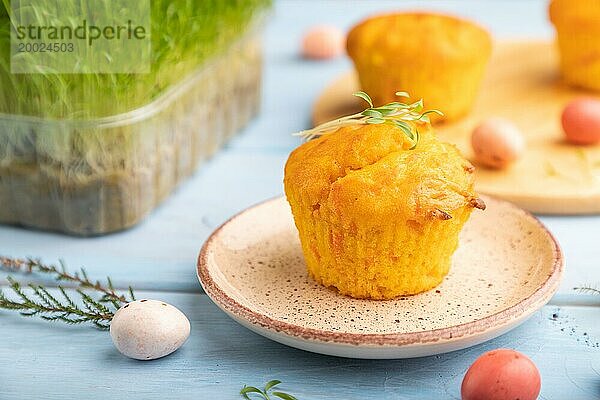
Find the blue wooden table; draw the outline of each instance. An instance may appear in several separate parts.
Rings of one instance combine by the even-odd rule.
[[[572,289],[575,285],[600,283],[600,216],[580,217],[541,217],[556,235],[566,255],[566,271],[562,287],[550,303],[519,328],[491,342],[448,354],[418,359],[385,361],[343,359],[313,354],[276,344],[243,328],[224,315],[202,292],[195,275],[195,261],[201,245],[213,229],[234,213],[254,203],[282,193],[282,169],[288,154],[300,142],[289,134],[308,126],[311,103],[326,83],[351,66],[347,58],[331,62],[310,62],[299,59],[297,47],[304,29],[316,23],[330,23],[345,29],[369,13],[390,9],[423,7],[452,11],[478,20],[500,38],[551,38],[545,0],[501,1],[341,1],[278,2],[265,34],[266,55],[262,114],[239,136],[202,168],[140,226],[128,231],[104,237],[83,239],[0,226],[0,254],[15,256],[36,256],[52,262],[62,257],[73,269],[83,265],[93,277],[111,276],[117,287],[135,286],[139,297],[162,299],[179,307],[192,321],[191,337],[183,348],[167,358],[151,362],[140,362],[124,358],[115,350],[108,334],[88,327],[74,327],[22,318],[13,313],[0,312],[0,399],[236,399],[243,384],[260,385],[273,378],[285,381],[281,387],[303,399],[458,399],[461,378],[472,361],[482,353],[493,348],[510,347],[526,353],[537,363],[542,375],[542,399],[600,399],[600,298],[575,293]],[[50,287],[56,283],[34,276],[15,276],[21,279],[37,279]]]

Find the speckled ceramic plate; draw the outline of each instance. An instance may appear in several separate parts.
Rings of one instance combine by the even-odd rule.
[[[497,337],[520,324],[549,300],[558,287],[563,267],[562,255],[555,239],[535,217],[509,203],[485,197],[488,208],[483,212],[474,212],[461,234],[460,245],[454,256],[451,272],[437,288],[422,294],[385,301],[351,299],[316,283],[307,274],[297,233],[288,204],[284,198],[273,199],[250,208],[235,216],[214,232],[204,245],[198,261],[198,275],[204,290],[221,309],[245,327],[283,344],[318,353],[355,358],[406,358],[438,354],[468,347]]]

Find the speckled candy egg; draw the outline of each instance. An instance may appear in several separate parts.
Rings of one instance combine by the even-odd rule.
[[[575,144],[588,145],[600,143],[600,100],[592,98],[582,98],[571,101],[565,108],[561,117],[562,126],[568,141]]]
[[[338,28],[330,26],[323,26],[312,27],[304,36],[302,44],[302,50],[304,58],[317,59],[329,59],[334,58],[342,54],[344,50],[344,35]]]
[[[506,119],[498,118],[489,118],[476,127],[473,132],[471,138],[471,143],[477,162],[491,168],[505,168],[519,158],[525,150],[525,141],[519,129],[512,123]]]
[[[114,344],[121,353],[130,358],[141,360],[151,360],[166,356],[177,350],[187,339],[190,333],[190,323],[186,316],[177,308],[162,301],[150,300],[140,300],[131,302],[123,306],[116,312],[110,325],[110,333]]]
[[[461,385],[461,400],[537,400],[541,387],[541,376],[535,364],[526,356],[514,350],[508,349],[498,349],[482,354],[472,365],[468,370]]]

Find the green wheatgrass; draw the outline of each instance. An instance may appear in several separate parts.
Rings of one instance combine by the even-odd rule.
[[[244,33],[256,12],[268,7],[272,0],[151,0],[151,61],[151,73],[147,74],[10,74],[10,22],[8,14],[9,0],[0,0],[0,114],[17,114],[52,119],[90,119],[109,116],[133,110],[150,102],[172,85],[201,66],[203,62],[224,49]],[[43,2],[38,2],[39,12],[43,13]]]
[[[0,0],[0,205],[0,223],[18,224],[80,235],[98,235],[123,229],[137,223],[185,177],[255,113],[260,75],[260,45],[252,29],[272,0],[151,0],[151,22],[152,68],[150,74],[10,74],[10,41],[9,0]],[[190,83],[187,77],[194,81],[173,101],[156,107],[142,118],[108,118],[109,124],[96,120],[140,109],[182,81]]]

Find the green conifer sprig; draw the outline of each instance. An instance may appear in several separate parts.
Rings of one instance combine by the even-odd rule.
[[[586,286],[579,287],[575,287],[574,290],[584,294],[591,294],[600,295],[600,289],[596,287],[590,285],[586,285]]]
[[[59,295],[54,295],[42,285],[27,284],[25,288],[11,277],[8,277],[9,287],[13,295],[9,297],[0,290],[0,309],[19,311],[21,315],[28,317],[36,316],[49,321],[60,321],[70,324],[90,323],[102,330],[108,329],[115,311],[128,302],[135,300],[135,296],[131,287],[128,288],[128,296],[116,292],[111,279],[107,277],[107,282],[105,286],[99,281],[91,281],[83,267],[79,272],[69,273],[62,261],[59,267],[52,265],[47,265],[38,260],[32,259],[19,259],[0,256],[0,267],[7,271],[27,273],[42,273],[50,275],[58,281],[65,281],[74,283],[78,286],[75,290],[79,297],[76,302],[62,286],[58,286]],[[91,296],[85,290],[96,292],[101,295],[98,299]]]

